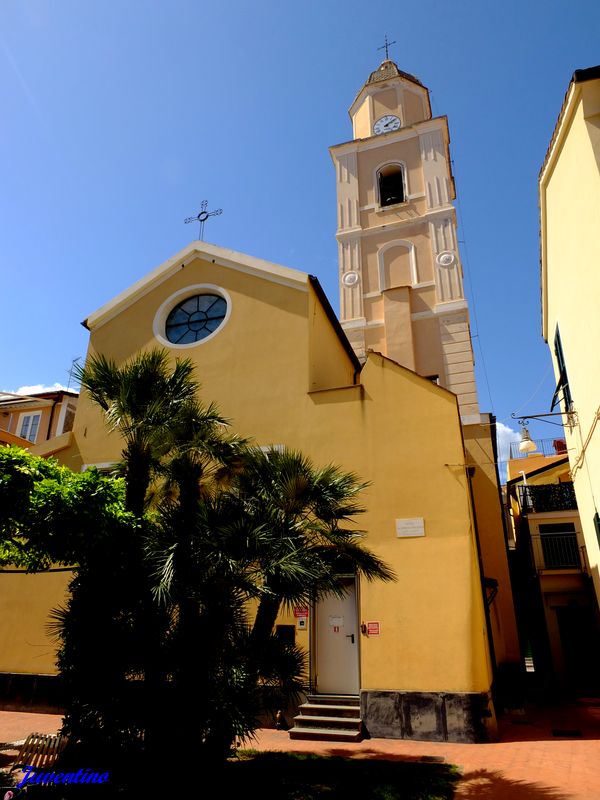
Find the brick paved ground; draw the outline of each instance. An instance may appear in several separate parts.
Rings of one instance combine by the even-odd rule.
[[[592,704],[531,711],[526,715],[506,718],[500,725],[500,742],[492,744],[467,745],[382,739],[370,739],[356,744],[292,741],[286,732],[266,729],[258,730],[255,740],[249,745],[261,750],[299,751],[358,758],[413,759],[425,756],[437,756],[460,766],[464,776],[457,790],[456,800],[600,800],[600,705]],[[0,711],[0,743],[22,740],[32,731],[50,733],[60,729],[61,716]],[[553,736],[552,730],[565,732],[577,730],[582,734],[577,738]],[[0,767],[6,766],[14,752],[2,751],[0,755]]]
[[[292,741],[286,732],[264,729],[260,730],[251,746],[261,750],[277,750],[307,752],[358,758],[412,759],[425,756],[437,756],[461,767],[463,778],[456,792],[456,800],[600,800],[600,706],[592,704],[531,711],[526,715],[511,716],[502,721],[499,729],[500,743],[468,745],[383,739],[372,739],[350,744]],[[578,730],[583,735],[579,738],[553,736],[552,730],[565,732]]]

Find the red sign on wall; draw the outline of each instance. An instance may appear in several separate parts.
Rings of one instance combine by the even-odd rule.
[[[308,607],[294,607],[294,617],[297,618],[304,617],[308,617],[309,615],[309,611]]]
[[[380,636],[380,622],[376,621],[376,622],[366,622],[367,628],[367,636]]]

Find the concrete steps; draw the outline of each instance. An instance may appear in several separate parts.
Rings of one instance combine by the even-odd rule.
[[[296,739],[324,741],[340,741],[353,742],[362,740],[362,721],[360,715],[360,701],[358,696],[348,695],[308,695],[307,702],[299,707],[299,714],[294,717],[294,727],[289,730],[290,739]]]

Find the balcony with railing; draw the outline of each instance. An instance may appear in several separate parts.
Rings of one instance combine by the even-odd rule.
[[[559,483],[535,485],[518,485],[518,489],[521,514],[542,513],[560,511],[572,511],[577,509],[575,494],[572,481]]]
[[[576,569],[581,570],[582,566],[580,547],[575,532],[566,531],[561,533],[544,533],[531,536],[535,562],[537,569],[549,570]]]
[[[542,455],[547,457],[560,456],[567,457],[567,447],[565,438],[557,438],[553,439],[538,439],[532,440],[536,446],[536,450],[530,455]],[[510,459],[523,459],[528,457],[531,453],[519,451],[520,441],[514,441],[510,443]]]

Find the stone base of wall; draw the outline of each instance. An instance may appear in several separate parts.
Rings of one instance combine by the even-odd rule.
[[[469,743],[486,742],[495,739],[495,718],[491,696],[487,693],[434,693],[362,690],[361,695],[361,712],[365,730],[372,737],[406,739],[425,741]]]
[[[46,713],[56,713],[64,710],[64,701],[58,676],[10,673],[0,673],[0,710],[23,711]]]

